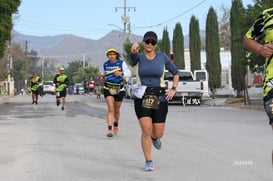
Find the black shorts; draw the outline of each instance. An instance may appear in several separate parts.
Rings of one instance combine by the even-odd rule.
[[[138,98],[134,99],[134,103],[135,111],[136,114],[138,119],[140,119],[142,117],[151,117],[152,119],[152,123],[165,123],[168,111],[168,101],[160,102],[159,107],[158,109],[152,109],[146,108],[142,106],[142,100],[144,99],[136,99]]]
[[[32,94],[37,95],[39,95],[40,92],[39,89],[35,89],[37,90],[31,90]]]
[[[56,92],[56,94],[58,98],[65,97],[66,97],[66,93],[67,93],[66,89],[63,90],[59,92],[59,96],[58,97],[58,92]]]
[[[103,89],[104,96],[105,98],[109,96],[113,96],[115,101],[122,101],[124,96],[125,96],[125,91],[121,91],[117,94],[115,95],[111,95],[108,89]]]
[[[264,105],[264,109],[266,113],[267,112],[266,109],[266,104],[269,100],[270,102],[270,99],[273,97],[267,96],[263,98]],[[271,116],[267,113],[267,115],[269,119],[269,124],[273,124],[273,120],[272,116]]]

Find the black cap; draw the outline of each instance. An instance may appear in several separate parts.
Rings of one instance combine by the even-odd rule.
[[[143,41],[150,40],[155,40],[153,41],[157,42],[157,34],[156,33],[152,31],[149,31],[144,34]]]

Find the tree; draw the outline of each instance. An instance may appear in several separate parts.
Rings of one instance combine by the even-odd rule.
[[[19,90],[26,87],[25,82],[26,79],[27,81],[29,77],[27,76],[28,74],[28,70],[29,64],[30,64],[25,56],[25,53],[18,44],[12,44],[11,46],[12,62],[12,66],[10,72],[10,73],[14,80],[14,85],[17,90]]]
[[[163,34],[162,40],[160,45],[159,43],[159,47],[161,51],[165,53],[169,56],[170,56],[170,43],[169,34],[166,27],[165,29],[164,27]]]
[[[32,76],[32,72],[37,71],[38,71],[37,62],[38,64],[39,59],[38,55],[37,57],[38,53],[36,51],[32,50],[28,53],[27,58],[29,62],[28,72],[30,76],[31,74]]]
[[[2,59],[0,59],[0,80],[7,80],[8,73],[14,80],[14,85],[17,90],[26,86],[25,84],[25,80],[28,80],[30,73],[31,62],[29,58],[27,57],[25,52],[19,45],[15,43],[11,43],[7,49],[5,50],[4,55]]]
[[[209,86],[210,90],[212,93],[212,98],[215,98],[215,93],[217,88],[220,88],[221,84],[221,73],[220,52],[220,45],[219,34],[217,16],[215,10],[211,7],[209,10],[206,21],[206,68],[208,72],[209,76]]]
[[[12,14],[16,13],[18,11],[17,9],[19,6],[21,2],[20,0],[1,0],[0,3],[0,58],[2,58],[4,54],[4,51],[6,46],[6,42],[9,41],[10,41],[11,37],[12,23]]]
[[[98,67],[94,67],[90,66],[91,67],[80,67],[77,72],[76,71],[70,82],[73,83],[81,83],[81,82],[85,84],[91,79],[89,78],[94,78],[96,74],[99,70],[99,68]]]
[[[9,70],[8,65],[9,67],[8,60],[8,50],[7,48],[4,52],[4,56],[0,59],[0,80],[4,80],[7,78],[8,72],[8,68]]]
[[[75,77],[80,68],[84,67],[83,66],[83,62],[79,60],[77,60],[69,63],[68,64],[68,65],[65,70],[65,73],[68,77],[71,83],[78,83],[77,81],[79,80],[76,80],[76,81],[72,78]]]
[[[180,23],[176,23],[175,28],[173,32],[173,42],[172,40],[173,46],[173,54],[174,64],[180,69],[185,69],[184,52],[184,39],[182,29],[182,27]]]
[[[65,70],[65,72],[69,79],[71,84],[83,82],[83,80],[87,79],[88,80],[93,77],[95,77],[96,73],[100,70],[99,69],[98,67],[86,66],[88,67],[83,67],[83,62],[79,60],[78,60],[68,63],[68,67]]]
[[[231,67],[232,87],[236,90],[237,94],[237,98],[242,96],[242,91],[246,89],[245,77],[246,73],[246,63],[247,65],[245,54],[245,50],[242,43],[242,37],[243,37],[245,33],[244,28],[242,28],[244,12],[243,7],[241,0],[233,0],[232,3],[230,18],[231,41]]]
[[[131,63],[130,56],[132,44],[130,41],[126,41],[123,45],[124,53],[123,52],[124,61],[126,61],[128,65],[133,65]]]
[[[190,57],[191,67],[191,71],[198,70],[202,69],[201,68],[201,57],[200,53],[201,49],[201,42],[199,26],[199,21],[194,17],[196,16],[192,16],[190,21],[189,34],[189,41]]]
[[[45,81],[49,80],[53,80],[55,76],[56,71],[59,64],[58,65],[58,60],[57,60],[54,58],[45,58],[43,62],[44,64],[42,68],[43,68],[43,76],[44,74],[43,80]]]
[[[230,17],[230,9],[229,9],[223,5],[221,6],[222,16],[219,23],[220,27],[219,28],[220,44],[221,45],[220,47],[224,48],[226,50],[230,50],[231,43],[230,36],[230,21],[229,23]]]

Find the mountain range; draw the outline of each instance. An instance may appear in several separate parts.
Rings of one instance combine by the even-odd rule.
[[[37,52],[39,58],[53,58],[58,60],[59,65],[63,65],[65,66],[70,62],[77,60],[81,60],[86,61],[93,66],[102,68],[102,63],[106,61],[106,57],[105,53],[107,49],[112,47],[116,49],[121,53],[123,49],[123,31],[113,30],[100,39],[94,40],[73,35],[69,34],[65,34],[53,36],[35,36],[22,34],[16,31],[12,31],[13,42],[21,44],[29,51],[33,50]],[[131,42],[141,42],[143,36],[131,34],[130,37]],[[188,46],[189,37],[185,35],[184,40],[185,48],[189,47]],[[201,32],[201,37],[204,37],[204,32]]]

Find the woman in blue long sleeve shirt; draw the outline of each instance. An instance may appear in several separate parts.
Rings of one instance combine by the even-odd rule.
[[[141,140],[141,144],[145,159],[145,166],[144,170],[149,171],[154,170],[153,165],[151,153],[152,143],[156,149],[161,149],[161,142],[160,138],[162,138],[164,131],[166,118],[168,110],[168,100],[171,100],[175,94],[176,90],[179,80],[178,70],[176,66],[172,63],[169,57],[164,53],[160,52],[156,52],[157,40],[157,36],[155,32],[149,31],[143,36],[144,52],[142,53],[138,53],[139,49],[139,45],[135,43],[131,48],[131,58],[133,66],[135,66],[138,88],[138,94],[134,100],[135,111],[142,131]],[[167,91],[165,89],[164,72],[166,69],[174,75],[172,88]]]

